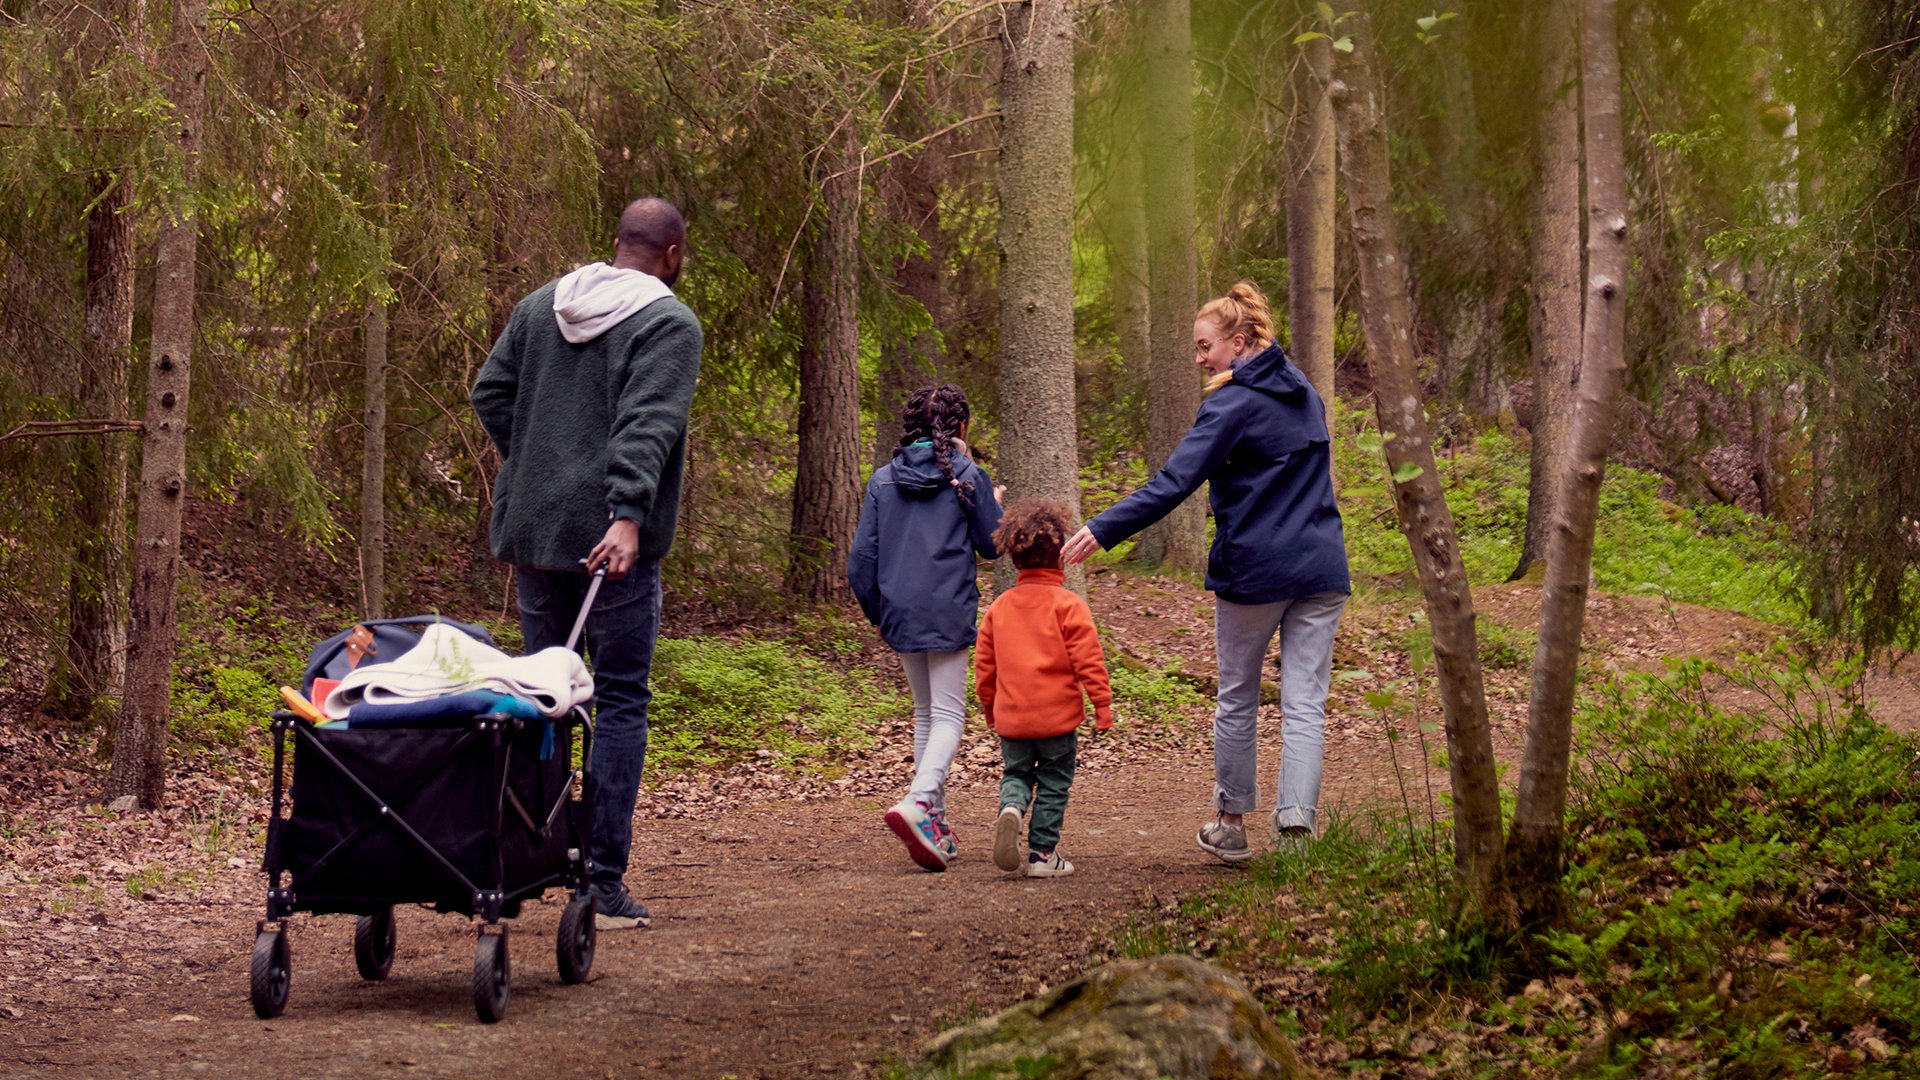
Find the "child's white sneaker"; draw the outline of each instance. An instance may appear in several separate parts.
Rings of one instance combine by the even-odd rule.
[[[950,856],[942,843],[937,825],[927,805],[908,796],[886,812],[885,821],[890,830],[906,845],[908,853],[915,863],[929,871],[940,872],[946,869]]]
[[[1020,869],[1018,842],[1022,819],[1021,810],[1009,804],[1001,809],[995,826],[993,844],[993,859],[995,866],[1004,871],[1013,872]]]
[[[1030,853],[1026,870],[1026,876],[1035,878],[1068,876],[1074,872],[1074,865],[1063,858],[1056,851],[1042,855],[1038,853]]]

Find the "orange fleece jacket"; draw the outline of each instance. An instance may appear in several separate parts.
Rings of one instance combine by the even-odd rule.
[[[1103,655],[1088,603],[1065,587],[1061,569],[1020,569],[1017,585],[996,599],[980,622],[975,656],[976,688],[989,727],[1003,737],[1027,739],[1050,738],[1075,730],[1084,718],[1083,692],[1094,706],[1097,731],[1112,726],[1111,692]]]

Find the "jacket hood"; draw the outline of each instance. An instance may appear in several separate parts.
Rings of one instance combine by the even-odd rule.
[[[1292,363],[1284,351],[1277,343],[1272,343],[1264,350],[1243,362],[1234,370],[1231,385],[1245,386],[1284,399],[1303,396],[1309,388],[1309,383],[1301,370]]]
[[[893,481],[908,498],[925,498],[930,497],[952,486],[941,470],[935,456],[933,445],[913,445],[899,449],[893,459]],[[956,450],[951,461],[955,478],[960,477],[969,458]]]
[[[673,296],[672,290],[656,277],[639,270],[617,268],[601,261],[583,266],[559,279],[554,291],[554,314],[562,335],[570,343],[581,344],[592,340],[657,300]]]

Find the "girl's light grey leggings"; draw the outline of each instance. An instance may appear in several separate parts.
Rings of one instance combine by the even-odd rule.
[[[945,781],[963,735],[967,684],[969,673],[968,653],[964,651],[898,654],[912,694],[915,736],[914,747],[915,772],[909,796],[923,802],[937,815],[945,812]]]
[[[1330,684],[1332,647],[1348,594],[1326,593],[1293,600],[1259,605],[1242,605],[1216,600],[1216,648],[1218,664],[1218,699],[1214,726],[1215,804],[1222,813],[1247,814],[1257,807],[1257,727],[1261,668],[1276,630],[1281,637],[1281,693],[1283,746],[1276,803],[1278,826],[1313,828],[1322,778],[1325,706]]]

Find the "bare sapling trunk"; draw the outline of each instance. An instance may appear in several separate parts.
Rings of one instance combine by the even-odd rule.
[[[1079,480],[1075,412],[1072,229],[1073,222],[1074,16],[1072,0],[1032,0],[1007,9],[1002,34],[1000,169],[998,174],[1000,341],[999,347],[1000,465],[1008,499],[1041,498],[1064,503],[1073,519],[1079,519]],[[1011,560],[1001,559],[1000,583],[1012,584]],[[1083,590],[1083,577],[1077,572],[1068,580]]]
[[[1474,609],[1452,518],[1439,482],[1410,337],[1412,322],[1404,261],[1391,208],[1388,147],[1367,23],[1352,31],[1353,50],[1337,56],[1331,95],[1337,118],[1340,163],[1358,255],[1363,328],[1385,453],[1401,528],[1409,540],[1432,633],[1454,801],[1455,862],[1474,895],[1483,896],[1496,875],[1502,848],[1499,796],[1476,633]]]
[[[1149,375],[1148,442],[1150,468],[1160,469],[1194,421],[1201,401],[1203,377],[1193,360],[1193,320],[1198,307],[1190,6],[1188,0],[1155,0],[1141,5],[1143,67],[1142,150],[1147,204],[1149,297],[1152,353]],[[1135,557],[1146,563],[1180,571],[1201,571],[1206,562],[1205,505],[1198,492],[1135,540]]]
[[[803,298],[803,337],[800,353],[800,407],[798,421],[798,446],[786,583],[789,593],[815,600],[831,599],[846,592],[846,558],[857,520],[861,495],[860,467],[857,304],[859,259],[858,238],[861,173],[854,132],[849,128],[833,137],[840,145],[824,159],[831,178],[822,189],[824,221],[810,248]]]
[[[384,506],[386,463],[388,343],[388,314],[385,300],[377,296],[369,299],[363,323],[363,453],[361,485],[359,545],[362,618],[383,618],[386,612],[384,556],[385,513]]]
[[[181,160],[182,207],[162,227],[157,245],[151,340],[131,595],[128,672],[105,793],[109,799],[132,795],[142,808],[158,808],[164,800],[168,722],[175,638],[175,593],[186,482],[185,469],[190,363],[196,328],[197,179],[200,137],[205,109],[207,0],[174,0],[167,61]]]
[[[385,263],[368,299],[363,324],[363,447],[358,545],[362,618],[384,618],[386,605],[384,556],[385,544],[385,505],[388,349],[389,318],[386,299]],[[392,172],[384,153],[388,124],[384,59],[376,51],[371,87],[364,113],[369,155],[376,171],[377,215],[385,233],[390,236]]]
[[[1335,136],[1331,102],[1326,91],[1331,78],[1331,41],[1325,36],[1302,42],[1303,62],[1295,64],[1292,86],[1294,114],[1286,156],[1285,208],[1290,338],[1289,353],[1320,395],[1330,414],[1334,397],[1334,321]],[[1315,3],[1301,4],[1308,17],[1301,26],[1311,27]]]
[[[1584,77],[1583,107],[1587,166],[1587,291],[1578,388],[1578,405],[1560,475],[1553,531],[1550,535],[1527,732],[1513,826],[1508,842],[1508,877],[1524,926],[1555,921],[1561,911],[1560,879],[1564,861],[1564,834],[1575,679],[1587,596],[1600,489],[1613,432],[1614,407],[1627,369],[1624,353],[1627,207],[1617,32],[1617,0],[1586,0],[1582,48]]]
[[[1580,97],[1574,0],[1542,0],[1535,12],[1535,53],[1539,64],[1534,131],[1534,185],[1530,200],[1529,265],[1532,286],[1529,316],[1533,381],[1528,504],[1522,554],[1509,580],[1521,579],[1533,563],[1544,557],[1553,519],[1559,472],[1572,425],[1581,343],[1581,198]]]

